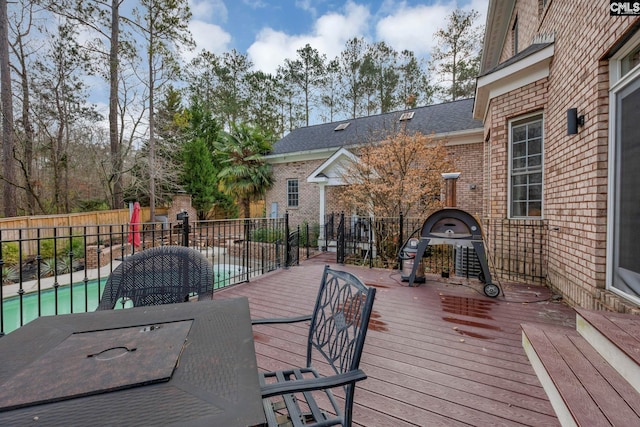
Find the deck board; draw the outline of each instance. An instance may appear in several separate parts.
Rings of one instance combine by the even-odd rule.
[[[522,348],[520,323],[533,322],[575,326],[575,312],[562,303],[551,300],[551,292],[544,287],[509,283],[502,285],[506,296],[493,299],[483,296],[481,284],[431,281],[417,287],[408,287],[406,282],[401,282],[399,273],[394,271],[336,264],[323,255],[304,261],[298,266],[269,273],[246,283],[216,292],[215,298],[249,297],[252,317],[282,317],[306,314],[312,310],[324,264],[352,272],[378,290],[361,364],[369,379],[358,383],[355,396],[354,424],[362,426],[454,426],[458,425],[553,426],[560,424]],[[304,345],[308,326],[304,322],[296,325],[254,325],[254,334],[259,370],[271,370],[305,362]],[[329,372],[318,360],[320,372]]]
[[[636,363],[640,365],[640,316],[627,314],[601,312],[597,312],[585,310],[578,310],[578,312],[586,321],[590,323],[610,340],[623,352]]]

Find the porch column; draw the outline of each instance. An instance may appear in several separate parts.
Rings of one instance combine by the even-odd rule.
[[[325,227],[324,229],[325,221],[325,193],[326,183],[319,183],[319,240],[325,240]]]

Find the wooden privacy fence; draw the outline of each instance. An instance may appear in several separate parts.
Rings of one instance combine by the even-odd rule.
[[[115,210],[65,214],[56,215],[26,216],[0,219],[1,241],[20,241],[22,253],[29,254],[36,253],[38,241],[43,238],[59,238],[79,233],[79,227],[85,227],[82,234],[92,236],[94,240],[98,238],[94,236],[109,234],[114,225],[128,224],[130,220],[130,212],[128,208]],[[148,221],[150,217],[150,210],[147,206],[140,209],[142,222]],[[98,243],[89,239],[88,244]]]

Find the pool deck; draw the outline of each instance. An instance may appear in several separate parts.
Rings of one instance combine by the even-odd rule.
[[[335,264],[335,254],[320,254],[288,269],[275,271],[243,283],[216,292],[213,298],[249,297],[252,318],[305,315],[312,310],[324,264],[351,272],[378,290],[361,364],[369,379],[358,384],[355,396],[354,425],[370,427],[381,426],[451,426],[465,425],[484,426],[554,426],[559,424],[550,403],[523,350],[520,323],[542,323],[575,327],[575,311],[563,303],[555,300],[549,289],[541,286],[501,282],[505,294],[494,299],[484,296],[480,283],[430,277],[426,284],[409,288],[396,271]],[[268,370],[304,364],[307,325],[303,324],[253,326],[259,369]]]

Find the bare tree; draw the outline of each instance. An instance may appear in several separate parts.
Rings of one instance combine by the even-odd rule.
[[[161,88],[163,84],[175,77],[178,72],[178,65],[176,48],[180,46],[190,48],[195,44],[187,27],[191,14],[186,0],[140,0],[143,11],[133,10],[136,18],[137,27],[145,38],[147,57],[147,72],[149,144],[148,158],[149,166],[149,192],[150,214],[151,220],[155,222],[155,183],[156,167],[154,163],[156,159],[155,152],[155,90]]]
[[[11,66],[12,70],[19,79],[19,93],[16,97],[20,103],[20,117],[16,126],[21,128],[21,136],[16,130],[16,144],[21,150],[21,155],[16,156],[21,172],[21,181],[26,193],[26,202],[25,213],[32,215],[36,213],[36,204],[43,207],[37,200],[37,187],[33,167],[34,160],[35,130],[31,114],[31,73],[32,69],[30,59],[37,52],[36,48],[31,48],[29,37],[34,27],[34,7],[33,2],[20,0],[21,7],[17,8],[13,21],[9,23],[13,31],[13,41],[10,45],[12,53],[15,59]]]
[[[120,208],[124,206],[123,189],[123,168],[122,141],[119,137],[118,89],[121,54],[125,52],[130,55],[136,55],[133,46],[129,44],[126,49],[121,50],[121,45],[126,42],[121,39],[121,23],[120,8],[124,0],[59,0],[37,0],[47,9],[94,32],[99,36],[95,39],[91,39],[86,47],[97,54],[99,58],[106,60],[108,70],[105,76],[109,83],[109,130],[111,165],[109,180],[112,197],[111,208]],[[105,75],[104,71],[101,67],[104,62],[96,66],[98,74]]]
[[[342,177],[349,185],[344,191],[342,199],[345,204],[356,210],[385,217],[397,216],[401,212],[418,216],[424,216],[439,204],[434,194],[440,195],[441,173],[446,171],[450,164],[443,143],[419,132],[409,132],[404,129],[398,129],[381,135],[372,135],[369,140],[357,150],[357,160],[350,162]]]
[[[439,197],[442,182],[441,173],[446,171],[450,164],[443,144],[426,135],[416,132],[408,132],[404,128],[396,129],[392,128],[385,133],[372,135],[357,151],[357,158],[345,164],[342,177],[346,184],[342,189],[340,196],[341,201],[344,206],[362,214],[373,215],[380,218],[396,217],[401,214],[423,217],[440,206]],[[391,265],[396,261],[396,245],[393,241],[393,236],[397,236],[397,232],[388,227],[374,228],[375,237],[380,257]]]

